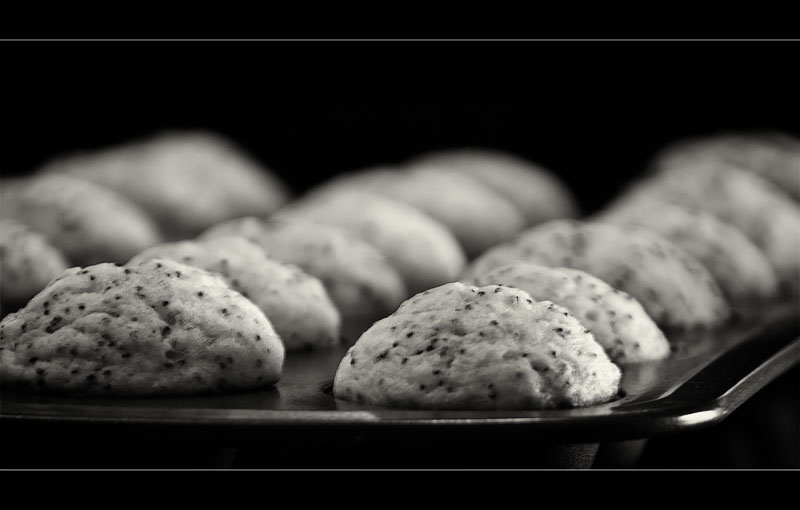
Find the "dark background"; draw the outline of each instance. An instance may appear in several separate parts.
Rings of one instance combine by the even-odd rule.
[[[230,137],[279,174],[299,193],[336,173],[377,164],[399,162],[428,150],[478,145],[513,152],[554,170],[569,184],[587,212],[600,206],[643,169],[656,149],[681,137],[730,130],[768,129],[800,134],[796,70],[797,42],[715,41],[578,41],[436,42],[263,41],[144,42],[0,41],[0,121],[4,149],[0,152],[0,171],[4,176],[31,172],[52,157],[75,150],[97,148],[172,128],[209,128]],[[641,468],[798,468],[798,437],[798,370],[794,370],[753,398],[722,425],[707,430],[651,442],[640,463]]]
[[[336,173],[376,164],[397,162],[431,149],[465,146],[483,146],[514,152],[550,168],[568,182],[587,211],[596,208],[618,191],[623,182],[641,171],[650,156],[662,145],[683,136],[741,129],[776,129],[799,133],[796,91],[800,89],[793,66],[799,45],[795,42],[735,41],[415,41],[306,41],[11,41],[0,43],[2,62],[3,141],[0,169],[4,174],[28,172],[59,153],[105,146],[168,128],[208,128],[230,136],[300,191]]]

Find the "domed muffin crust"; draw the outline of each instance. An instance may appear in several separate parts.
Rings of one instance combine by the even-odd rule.
[[[717,284],[702,264],[672,243],[655,233],[641,227],[569,220],[554,220],[527,230],[511,242],[500,245],[488,251],[467,268],[465,278],[483,274],[496,267],[519,261],[530,262],[551,267],[566,267],[582,270],[629,294],[640,303],[648,314],[660,327],[677,329],[718,326],[730,317],[730,310]]]
[[[322,193],[312,193],[301,201],[279,211],[273,217],[288,219],[299,219],[326,224],[342,228],[376,247],[402,278],[410,295],[439,285],[457,280],[466,263],[465,256],[453,234],[444,226],[418,210],[401,202],[385,198],[375,194],[361,191],[340,189]]]
[[[0,372],[2,385],[68,393],[112,395],[184,395],[249,389],[271,385],[280,379],[285,350],[270,322],[254,304],[227,286],[220,278],[205,271],[166,260],[153,260],[135,268],[127,268],[109,264],[69,269],[33,298],[24,309],[6,316],[0,323]]]
[[[537,409],[594,405],[611,400],[618,392],[621,372],[587,330],[563,308],[548,302],[534,302],[526,292],[501,286],[475,287],[456,282],[428,290],[403,303],[394,314],[377,322],[347,351],[336,372],[333,388],[335,397],[366,404],[407,409]]]
[[[467,282],[478,286],[494,284],[518,288],[526,292],[536,301],[547,300],[564,307],[589,329],[614,363],[624,364],[663,359],[670,355],[670,345],[663,333],[636,300],[629,295],[610,286],[603,281],[581,270],[566,268],[552,268],[525,262],[520,262],[496,268]]]
[[[325,347],[338,344],[340,336],[340,315],[319,280],[296,267],[270,258],[262,248],[243,238],[231,237],[222,237],[214,239],[165,243],[149,248],[132,259],[128,265],[134,267],[149,260],[167,259],[209,271],[220,276],[233,289],[252,301],[263,311],[274,327],[288,351],[309,348]]]

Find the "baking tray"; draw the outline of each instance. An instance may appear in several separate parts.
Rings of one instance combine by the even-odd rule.
[[[251,447],[273,453],[267,467],[280,467],[280,452],[297,467],[312,467],[296,457],[303,454],[309,463],[329,458],[325,466],[351,467],[342,451],[358,454],[362,462],[369,463],[363,453],[384,458],[386,465],[412,455],[418,468],[436,465],[434,458],[446,452],[453,463],[468,444],[472,457],[494,464],[516,457],[515,467],[524,459],[533,467],[590,467],[601,446],[622,456],[642,446],[643,439],[718,424],[755,393],[800,361],[800,314],[795,303],[738,313],[737,319],[721,329],[669,335],[674,351],[668,360],[625,366],[619,397],[612,402],[587,408],[527,411],[430,411],[389,409],[341,401],[333,397],[330,383],[346,347],[287,354],[282,380],[273,388],[225,395],[172,398],[120,398],[78,397],[5,391],[0,395],[0,426],[5,437],[50,438],[61,445],[76,441],[85,453],[89,445],[134,445],[139,452],[146,445],[218,448],[217,453]],[[505,452],[487,457],[487,452]]]

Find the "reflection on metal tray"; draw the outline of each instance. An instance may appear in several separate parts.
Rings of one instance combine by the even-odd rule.
[[[296,437],[312,430],[315,438],[344,439],[363,434],[389,434],[398,439],[404,432],[423,433],[428,437],[464,435],[495,430],[507,434],[523,434],[531,441],[578,443],[628,440],[713,424],[722,420],[752,395],[800,360],[800,333],[797,307],[793,305],[758,314],[758,318],[744,319],[717,331],[688,333],[670,338],[676,347],[670,359],[624,367],[621,398],[609,403],[581,409],[531,411],[428,411],[385,409],[340,401],[331,396],[330,386],[335,370],[346,349],[342,347],[313,352],[288,353],[282,380],[275,388],[227,395],[172,398],[84,398],[5,391],[0,402],[0,422],[4,428],[57,425],[62,433],[96,433],[123,428],[145,436],[193,438],[239,443]]]

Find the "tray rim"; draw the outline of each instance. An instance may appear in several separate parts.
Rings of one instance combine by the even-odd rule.
[[[630,440],[710,426],[722,421],[762,388],[800,362],[800,336],[793,330],[770,350],[771,354],[757,363],[748,358],[748,350],[766,334],[762,331],[742,341],[713,359],[667,395],[651,401],[616,403],[571,410],[496,411],[450,411],[404,410],[369,407],[353,410],[230,409],[186,407],[111,406],[80,404],[13,402],[8,407],[0,398],[0,427],[58,427],[61,433],[82,433],[104,427],[133,429],[145,434],[156,433],[175,436],[194,429],[200,433],[212,432],[244,441],[262,441],[257,437],[266,430],[279,430],[285,434],[304,434],[311,428],[315,434],[330,434],[337,437],[365,434],[376,436],[414,431],[437,435],[468,434],[495,428],[509,434],[524,434],[532,440],[552,440],[567,442]],[[744,374],[731,382],[724,379],[710,383],[705,379],[710,370],[723,368],[732,363],[747,364]],[[796,325],[797,317],[792,314],[789,318]]]

